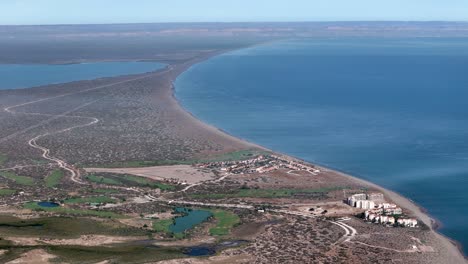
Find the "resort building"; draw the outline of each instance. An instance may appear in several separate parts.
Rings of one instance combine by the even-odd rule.
[[[366,200],[358,200],[357,202],[356,200],[355,206],[356,208],[367,209],[372,209],[376,206],[375,205],[374,201]]]
[[[384,197],[383,193],[369,193],[371,194],[367,194],[367,200],[378,201],[384,201]]]
[[[397,223],[399,226],[412,227],[416,227],[418,223],[416,219],[410,218],[400,218],[396,221],[395,215],[402,215],[403,211],[401,207],[399,207],[395,204],[391,203],[387,203],[383,201],[383,194],[379,193],[373,193],[369,194],[359,193],[351,196],[346,199],[346,203],[351,206],[362,209],[365,209],[364,214],[364,219],[367,221],[378,224],[389,225],[395,226]]]
[[[358,201],[362,201],[367,199],[367,195],[363,193],[359,193],[361,194],[355,194],[349,197],[347,200],[348,205],[355,207],[356,207]]]
[[[397,220],[397,223],[402,226],[411,227],[416,227],[417,225],[418,224],[416,219],[410,218],[401,218]]]

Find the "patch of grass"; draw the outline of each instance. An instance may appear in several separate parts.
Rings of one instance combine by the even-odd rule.
[[[113,185],[122,185],[123,183],[119,181],[112,178],[108,177],[93,175],[88,175],[86,178],[90,181],[98,183]]]
[[[8,196],[13,194],[16,193],[16,190],[8,189],[0,189],[0,196]]]
[[[60,214],[72,215],[79,216],[94,216],[104,218],[125,218],[125,216],[111,212],[107,211],[90,210],[84,209],[76,209],[64,207],[51,207],[51,208],[39,206],[36,202],[30,202],[25,204],[24,203],[24,208],[39,211],[43,211],[52,212]]]
[[[91,181],[94,182],[111,185],[116,185],[127,186],[126,182],[127,183],[133,184],[144,187],[157,188],[164,190],[170,191],[171,190],[175,190],[175,186],[170,185],[155,181],[142,177],[132,175],[124,174],[126,175],[121,175],[113,177],[106,176],[88,175],[86,178]]]
[[[166,219],[158,220],[153,222],[153,229],[158,232],[171,233],[170,229],[168,228],[173,224],[173,220],[172,218],[170,219]]]
[[[192,198],[205,199],[212,199],[235,198],[277,198],[290,197],[297,194],[304,193],[326,193],[331,191],[340,190],[344,189],[346,187],[330,187],[328,188],[306,189],[241,189],[233,193],[222,193],[200,194],[195,194],[191,195]]]
[[[175,188],[174,186],[158,182],[142,177],[130,175],[125,175],[121,177],[127,181],[133,182],[139,185],[143,186],[147,186],[153,188],[158,188],[162,190],[175,190]]]
[[[23,185],[30,186],[34,185],[34,179],[30,177],[25,176],[21,176],[16,174],[12,172],[0,172],[0,176],[11,180],[17,183],[18,184]]]
[[[46,186],[50,188],[52,188],[56,186],[60,183],[64,176],[64,172],[62,170],[56,169],[50,175],[46,177],[45,182]]]
[[[107,219],[96,220],[82,217],[71,217],[53,216],[29,219],[22,219],[10,216],[0,216],[0,233],[4,236],[20,236],[37,237],[60,238],[75,238],[79,236],[93,234],[98,235],[121,236],[146,236],[148,232],[137,228],[128,226],[121,223],[117,220]]]
[[[211,210],[212,213],[217,222],[216,226],[212,228],[210,228],[209,233],[210,231],[210,235],[217,236],[221,236],[228,235],[233,227],[240,223],[240,217],[235,214],[231,212],[223,210]]]
[[[104,196],[99,196],[97,197],[90,197],[78,198],[74,198],[68,199],[63,202],[66,204],[74,204],[93,203],[114,203],[118,202],[114,199]]]

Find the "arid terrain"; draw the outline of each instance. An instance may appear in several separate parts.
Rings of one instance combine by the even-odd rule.
[[[24,41],[31,28],[0,28],[5,34],[17,37],[16,51],[11,38],[0,37],[0,62],[67,63],[86,61],[147,60],[166,62],[167,66],[159,71],[136,75],[89,80],[24,89],[0,91],[0,263],[360,263],[466,263],[465,259],[455,245],[433,229],[431,219],[414,204],[403,197],[367,182],[272,151],[229,135],[196,119],[182,108],[173,96],[173,80],[192,65],[221,53],[280,38],[302,35],[313,36],[314,27],[287,29],[295,25],[283,25],[281,30],[271,30],[265,26],[253,28],[243,25],[207,29],[201,38],[187,43],[204,25],[188,29],[184,25],[138,29],[122,27],[91,32],[86,28],[43,27],[36,37],[42,40],[37,50],[44,50],[50,34],[63,45],[32,57],[21,56],[15,61],[10,53],[35,50]],[[351,206],[346,203],[348,196],[360,194],[382,193],[386,203],[396,203],[404,212],[397,217],[417,218],[417,227],[365,222],[363,216],[365,209]],[[177,221],[192,214],[208,215],[204,220],[180,231],[174,231],[182,224]],[[83,43],[99,42],[94,52],[92,46],[80,49],[73,45],[77,39]],[[117,46],[102,53],[99,49],[117,39],[122,39]],[[415,30],[400,24],[394,34]],[[136,37],[137,46],[126,45],[132,38]],[[457,25],[457,33],[464,34],[464,25]],[[365,25],[354,25],[362,35]],[[324,33],[323,24],[317,32]],[[345,29],[333,28],[334,33]],[[373,27],[369,34],[376,34]]]

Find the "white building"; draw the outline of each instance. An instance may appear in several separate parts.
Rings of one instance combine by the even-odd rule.
[[[401,215],[402,213],[402,209],[399,207],[395,207],[397,208],[388,208],[383,210],[384,213],[388,215]]]
[[[388,221],[388,217],[386,216],[380,216],[379,223],[384,224],[386,224]]]
[[[355,194],[349,197],[347,201],[350,206],[356,207],[357,200],[358,201],[366,200],[367,198],[366,194],[362,193],[360,194]]]
[[[412,219],[399,218],[401,219],[398,219],[397,223],[403,226],[412,227],[416,227],[417,225],[417,220],[415,219],[410,218]]]
[[[356,200],[355,206],[356,208],[367,209],[373,209],[375,207],[375,203],[373,201],[365,200],[358,200],[357,202]]]

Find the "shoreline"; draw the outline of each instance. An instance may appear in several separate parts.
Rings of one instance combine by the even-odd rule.
[[[302,159],[283,153],[280,151],[275,151],[231,134],[224,130],[199,119],[183,106],[176,96],[176,89],[175,82],[177,78],[191,68],[214,57],[234,51],[253,47],[266,44],[267,43],[258,43],[260,44],[246,46],[241,48],[210,51],[207,52],[183,62],[172,64],[165,64],[167,66],[156,71],[146,73],[136,74],[134,75],[150,75],[160,73],[169,68],[173,69],[163,74],[164,78],[160,87],[162,93],[156,96],[162,96],[168,100],[166,106],[168,112],[173,112],[175,116],[180,117],[182,123],[188,121],[192,125],[197,126],[203,132],[207,133],[207,138],[210,139],[210,134],[218,139],[224,139],[227,145],[226,150],[230,148],[248,147],[260,149],[306,162],[312,164],[325,171],[331,172],[354,181],[374,188],[383,192],[386,197],[401,205],[425,223],[436,236],[437,240],[442,244],[447,252],[466,261],[467,257],[464,253],[462,245],[458,242],[438,232],[437,229],[441,227],[442,223],[429,215],[425,209],[410,199],[402,195],[371,182],[346,173],[334,168],[327,166],[323,166],[317,163],[305,161]],[[1,90],[0,92],[7,92],[15,90],[24,90],[38,88],[36,87],[30,87],[21,89]],[[111,79],[120,76],[112,76],[108,77],[102,77]],[[48,87],[54,84],[49,84],[41,87]],[[87,81],[85,80],[80,80],[75,82]]]
[[[396,192],[371,182],[349,174],[338,169],[323,166],[316,163],[307,161],[281,152],[272,150],[265,147],[236,136],[201,120],[183,106],[176,96],[176,89],[175,82],[178,77],[194,66],[217,56],[225,54],[236,50],[240,50],[264,44],[264,43],[237,49],[218,51],[185,63],[190,65],[176,74],[171,80],[171,96],[179,108],[192,118],[198,123],[202,124],[205,128],[214,129],[226,137],[237,140],[245,144],[281,155],[293,158],[315,166],[324,171],[335,173],[341,176],[383,192],[385,196],[409,211],[420,220],[429,227],[431,231],[435,233],[439,240],[449,243],[448,249],[455,249],[457,252],[451,252],[457,254],[466,261],[468,257],[463,250],[463,245],[459,242],[437,231],[439,229],[443,226],[443,223],[430,215],[426,209],[410,199]]]

